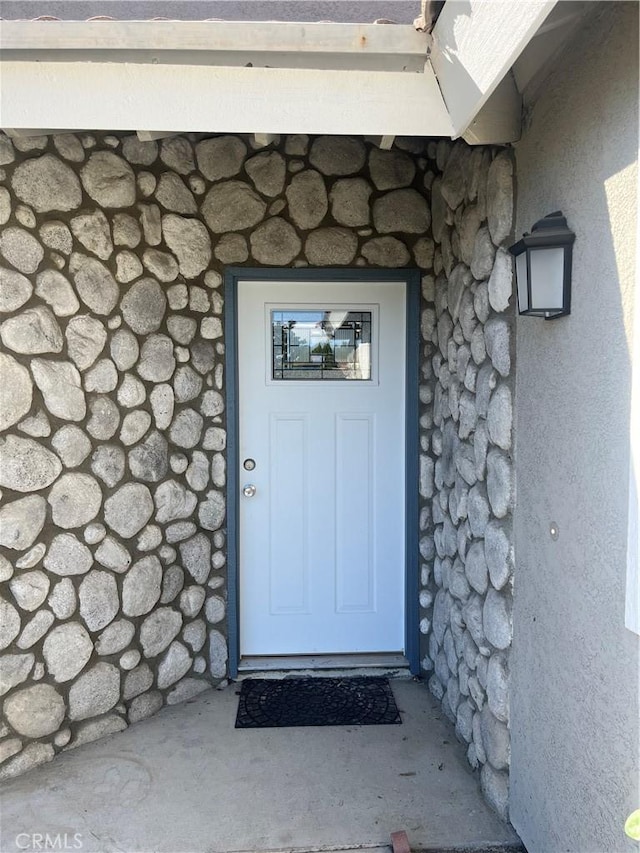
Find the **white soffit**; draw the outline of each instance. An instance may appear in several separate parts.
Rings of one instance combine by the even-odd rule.
[[[454,138],[463,135],[556,4],[557,0],[447,0],[433,30],[433,43],[430,58],[452,121]]]
[[[99,129],[163,132],[305,133],[438,136],[451,136],[451,122],[432,69],[427,60],[430,36],[410,26],[382,25],[150,21],[22,22],[0,22],[0,126],[8,128]]]

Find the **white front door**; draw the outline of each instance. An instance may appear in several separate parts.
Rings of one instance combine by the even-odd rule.
[[[405,283],[397,282],[238,281],[238,326],[240,538],[240,656],[373,652],[404,651],[405,503]]]

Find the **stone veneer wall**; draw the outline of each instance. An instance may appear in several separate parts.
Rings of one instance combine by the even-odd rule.
[[[424,274],[422,417],[422,625],[437,672],[429,686],[457,716],[459,735],[471,740],[473,708],[482,706],[481,691],[466,700],[472,670],[479,674],[491,648],[507,648],[487,627],[480,637],[482,569],[469,559],[489,538],[486,514],[506,515],[493,503],[511,435],[509,386],[495,377],[509,374],[506,324],[488,312],[506,309],[508,275],[502,250],[489,286],[486,282],[495,261],[484,209],[489,195],[492,239],[510,223],[510,160],[491,151],[420,140],[400,140],[389,153],[359,139],[289,136],[257,151],[251,137],[183,137],[141,144],[135,136],[65,135],[11,141],[0,135],[0,323],[2,390],[0,453],[0,693],[3,697],[0,778],[20,773],[64,750],[121,729],[169,704],[185,699],[226,677],[225,418],[221,274],[226,265],[420,267]],[[484,478],[483,451],[490,440],[504,450],[489,452],[488,494],[471,480]],[[485,609],[507,600],[504,587],[492,569],[495,596],[487,592]],[[494,759],[476,732],[469,760]],[[503,657],[494,654],[489,670],[504,676]],[[470,631],[458,631],[465,598]],[[503,529],[496,527],[494,550],[501,548]],[[478,457],[470,474],[474,431]],[[434,470],[437,493],[431,515]],[[425,648],[424,668],[433,666]],[[464,562],[471,577],[464,587]]]
[[[424,297],[433,304],[423,310],[424,372],[423,402],[433,399],[433,406],[423,416],[421,488],[422,620],[424,671],[430,674],[428,685],[455,726],[458,737],[468,744],[467,758],[474,768],[480,766],[484,795],[505,819],[508,813],[509,723],[509,650],[511,643],[513,474],[511,457],[512,443],[512,263],[505,246],[512,231],[513,197],[513,166],[510,152],[504,150],[492,159],[490,151],[457,144],[451,151],[441,143],[438,164],[444,174],[432,183],[432,231],[435,242],[434,277],[426,278]]]

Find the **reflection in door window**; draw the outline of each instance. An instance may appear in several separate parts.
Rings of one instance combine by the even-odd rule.
[[[371,380],[371,351],[372,313],[368,311],[352,311],[341,308],[321,310],[271,310],[272,344],[272,379],[277,380]]]

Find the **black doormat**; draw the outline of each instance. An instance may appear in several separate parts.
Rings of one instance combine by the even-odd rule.
[[[247,679],[242,682],[235,728],[263,728],[274,727],[402,724],[401,718],[387,677],[361,677],[339,678],[304,677],[279,679]]]

